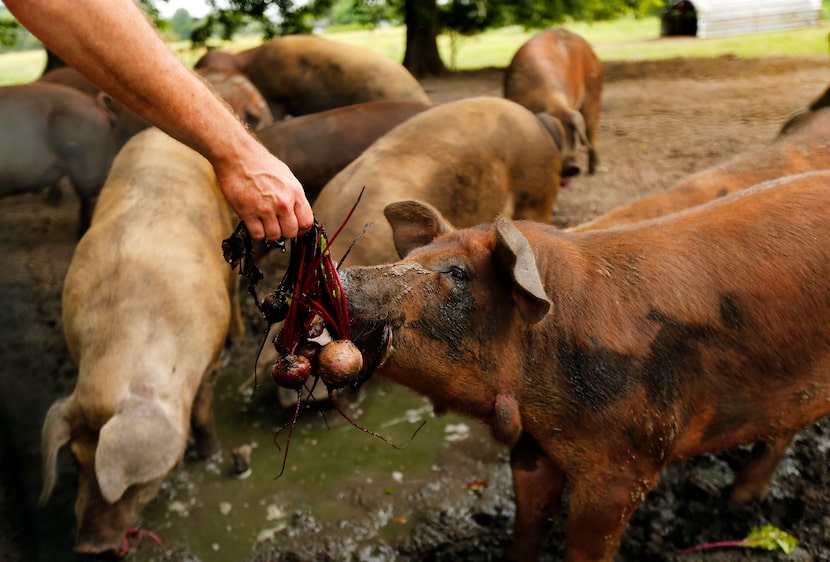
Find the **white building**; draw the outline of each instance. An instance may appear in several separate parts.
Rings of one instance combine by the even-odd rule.
[[[821,0],[676,0],[667,7],[662,17],[661,35],[692,35],[702,38],[707,38],[818,26],[821,9]]]

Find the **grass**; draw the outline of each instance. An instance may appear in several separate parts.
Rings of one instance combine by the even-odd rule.
[[[819,26],[812,28],[707,39],[687,38],[660,38],[660,20],[656,17],[638,19],[624,18],[611,22],[582,23],[576,21],[565,26],[586,38],[593,46],[601,60],[646,60],[681,56],[696,57],[710,57],[729,54],[750,58],[768,56],[828,56],[828,32],[830,28],[830,15],[823,10]],[[518,27],[507,27],[471,37],[451,37],[443,34],[438,40],[439,50],[445,63],[454,70],[507,66],[513,54],[535,31],[527,31]],[[325,34],[329,38],[361,46],[399,61],[403,59],[405,44],[404,28],[396,27],[370,30],[331,32]],[[41,51],[0,54],[0,85],[28,82],[37,78],[45,62],[45,54]],[[186,41],[170,44],[184,64],[192,66],[203,51],[191,49]],[[255,45],[258,41],[254,36],[219,45],[223,50],[236,51]]]

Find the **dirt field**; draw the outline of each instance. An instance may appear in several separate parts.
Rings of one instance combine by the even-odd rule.
[[[577,177],[560,195],[555,219],[558,225],[576,225],[622,203],[662,189],[689,174],[770,143],[787,117],[822,92],[830,81],[828,58],[780,58],[749,61],[728,56],[710,60],[679,59],[644,63],[608,63],[599,136],[600,173],[592,177]],[[42,193],[0,199],[0,351],[0,561],[24,562],[69,560],[73,529],[71,506],[75,490],[69,461],[48,511],[36,508],[40,485],[39,431],[46,409],[56,397],[70,393],[75,375],[63,340],[60,313],[61,284],[75,244],[77,201],[68,191],[59,206],[45,205]],[[709,455],[671,467],[633,519],[616,560],[626,562],[681,560],[830,562],[830,420],[802,431],[780,469],[766,501],[730,508],[720,495],[731,479],[731,466],[745,451]],[[372,560],[494,560],[510,536],[510,510],[506,516],[485,522],[466,544],[456,539],[455,551],[447,545],[449,534],[422,540],[418,549]],[[768,522],[799,538],[802,546],[792,555],[740,549],[714,550],[687,556],[675,556],[676,549],[711,541],[743,538],[750,527]],[[490,69],[425,80],[424,86],[436,103],[477,95],[501,95],[501,69]],[[304,560],[270,548],[251,555],[257,560]],[[551,539],[545,559],[560,558],[561,531]],[[195,560],[185,549],[164,554],[168,560]]]

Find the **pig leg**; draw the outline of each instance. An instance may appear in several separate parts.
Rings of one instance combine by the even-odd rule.
[[[766,495],[770,481],[780,460],[784,455],[795,433],[791,433],[784,436],[765,442],[759,442],[754,445],[749,459],[742,469],[738,472],[732,486],[730,497],[731,502],[740,503],[755,499],[763,499]]]
[[[191,429],[194,438],[197,455],[201,458],[206,458],[217,452],[219,446],[215,431],[214,420],[214,402],[215,388],[218,377],[221,355],[209,368],[200,386],[194,401],[191,413]]]
[[[633,467],[618,463],[613,460],[597,457],[591,464],[591,472],[578,475],[570,480],[570,492],[564,558],[565,562],[611,562],[619,547],[620,541],[629,520],[658,480],[660,467],[651,466]]]
[[[241,305],[239,275],[233,272],[235,278],[230,282],[231,287],[230,291],[231,313],[230,323],[228,333],[228,341],[231,343],[237,343],[243,340],[246,333],[245,325],[242,314]]]
[[[512,561],[529,561],[538,559],[545,539],[560,509],[562,493],[565,481],[564,474],[554,466],[551,460],[531,437],[524,435],[511,452],[511,465],[516,505],[516,512],[513,542],[506,555],[506,559]]]

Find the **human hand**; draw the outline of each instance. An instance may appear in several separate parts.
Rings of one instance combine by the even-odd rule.
[[[293,238],[308,231],[313,223],[313,213],[302,186],[286,164],[274,156],[255,140],[245,150],[237,152],[237,159],[213,161],[213,166],[225,197],[240,219],[245,222],[249,235],[254,239],[278,240],[282,238]]]

